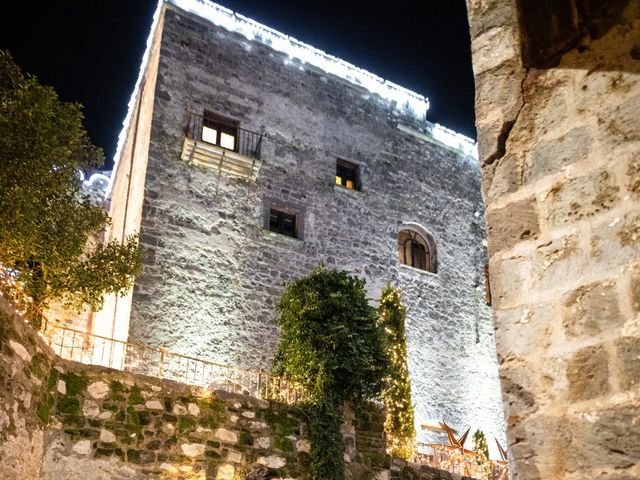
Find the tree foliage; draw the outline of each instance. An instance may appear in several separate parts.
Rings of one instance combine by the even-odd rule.
[[[411,399],[411,391],[407,360],[407,354],[405,330],[405,322],[406,308],[400,303],[400,293],[389,285],[382,292],[378,311],[380,324],[384,329],[389,360],[389,369],[385,377],[382,397],[386,410],[386,417],[384,426],[387,437],[387,450],[389,454],[407,460],[412,460],[414,454],[415,436],[414,411]]]
[[[489,451],[487,443],[485,433],[481,430],[476,430],[474,433],[472,438],[473,442],[473,451],[480,454],[484,455],[485,458],[489,458]]]
[[[364,289],[365,281],[350,276],[345,272],[326,269],[321,265],[309,275],[287,285],[277,304],[282,338],[274,362],[274,373],[290,378],[302,384],[310,394],[311,467],[313,480],[341,480],[344,476],[343,446],[340,431],[342,419],[339,408],[347,400],[356,401],[380,395],[387,359],[384,350],[384,336],[378,323],[376,310],[368,304]]]
[[[52,298],[78,308],[85,304],[100,307],[103,293],[122,292],[129,288],[141,268],[141,253],[135,237],[127,238],[124,244],[114,241],[101,244],[96,240],[110,222],[107,213],[81,196],[81,184],[77,172],[94,169],[102,164],[103,156],[100,149],[92,145],[84,128],[82,109],[79,104],[62,102],[51,87],[41,85],[36,77],[23,74],[8,52],[0,51],[0,262],[4,267],[18,270],[25,289],[40,307],[45,307]]]

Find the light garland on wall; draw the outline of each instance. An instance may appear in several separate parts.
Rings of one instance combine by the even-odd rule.
[[[410,382],[407,364],[407,354],[405,332],[405,317],[406,309],[400,302],[400,293],[388,285],[383,291],[380,302],[379,313],[379,320],[384,329],[387,342],[387,353],[389,358],[390,368],[389,374],[384,379],[385,385],[382,396],[386,409],[386,416],[384,426],[387,443],[387,451],[390,455],[408,460],[413,460],[415,449],[415,435],[414,412],[411,401]]]

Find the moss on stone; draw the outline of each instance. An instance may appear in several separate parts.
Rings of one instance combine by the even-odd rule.
[[[56,384],[58,379],[59,379],[59,373],[57,369],[53,368],[51,368],[49,374],[49,376],[47,382],[47,389],[49,390],[53,388]]]
[[[81,427],[85,424],[84,423],[85,420],[83,416],[79,415],[71,414],[67,414],[69,415],[64,415],[62,419],[63,424],[69,426]]]
[[[264,411],[264,415],[265,420],[269,425],[273,432],[285,437],[292,435],[294,435],[299,427],[299,421],[293,417],[289,416],[287,412],[277,410],[271,407]]]
[[[78,375],[72,372],[67,372],[59,377],[65,382],[66,386],[66,396],[72,396],[77,395],[83,393],[87,387],[88,381],[85,377]]]
[[[80,435],[80,433],[79,429],[75,428],[68,428],[64,429],[64,432],[72,436],[72,437],[76,437]]]
[[[66,395],[59,398],[57,406],[57,410],[61,413],[66,414],[70,414],[75,415],[80,413],[80,404],[79,399]]]
[[[115,403],[109,402],[104,402],[102,406],[103,409],[106,410],[116,413],[119,409],[119,406]]]
[[[181,416],[178,421],[178,433],[184,434],[190,432],[194,430],[197,423],[193,417],[187,416]]]
[[[54,397],[49,392],[45,392],[41,400],[38,404],[36,408],[36,412],[38,417],[45,426],[49,422],[51,414],[51,410],[54,404]]]
[[[408,466],[405,466],[400,472],[400,480],[420,480],[420,475],[414,470]]]
[[[138,463],[140,460],[140,450],[130,449],[126,450],[127,461],[135,463]]]
[[[37,407],[36,411],[37,415],[41,422],[45,425],[49,422],[50,416],[50,408],[49,408],[42,402],[40,402]]]
[[[253,445],[253,436],[249,433],[245,431],[241,431],[240,433],[239,440],[239,444],[242,445],[246,445],[250,446]]]
[[[49,372],[50,368],[49,361],[45,355],[41,353],[37,353],[33,355],[30,364],[30,370],[32,375],[41,380],[45,378]]]
[[[145,401],[143,396],[141,395],[141,391],[139,387],[135,384],[130,390],[128,398],[128,404],[131,405],[144,404]]]
[[[390,468],[390,459],[389,455],[380,452],[372,451],[367,451],[358,453],[358,457],[363,465],[376,468]]]
[[[126,392],[127,390],[124,384],[116,380],[114,380],[110,382],[110,389],[112,393],[119,393]]]
[[[285,436],[277,435],[274,440],[274,446],[278,449],[284,452],[291,452],[294,450],[294,446],[292,440]]]

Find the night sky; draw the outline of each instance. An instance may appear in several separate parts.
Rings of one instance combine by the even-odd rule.
[[[221,4],[235,11],[423,95],[429,97],[431,103],[428,118],[475,139],[473,103],[473,79],[471,67],[469,34],[464,0],[441,2],[418,0],[402,0],[380,3],[362,1],[248,0],[220,0]],[[109,169],[130,94],[135,83],[156,3],[152,0],[89,1],[59,0],[47,2],[14,2],[0,17],[0,49],[8,49],[24,71],[37,75],[42,83],[53,86],[64,101],[77,101],[85,105],[86,127],[94,143],[104,148]]]

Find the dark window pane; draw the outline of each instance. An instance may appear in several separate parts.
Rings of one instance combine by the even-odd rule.
[[[269,230],[296,238],[296,215],[288,213],[274,209],[270,209]]]
[[[270,229],[273,230],[277,230],[279,226],[279,223],[277,211],[271,210],[270,217]]]
[[[350,189],[361,189],[358,181],[358,166],[338,159],[336,166],[336,184],[343,186]]]

